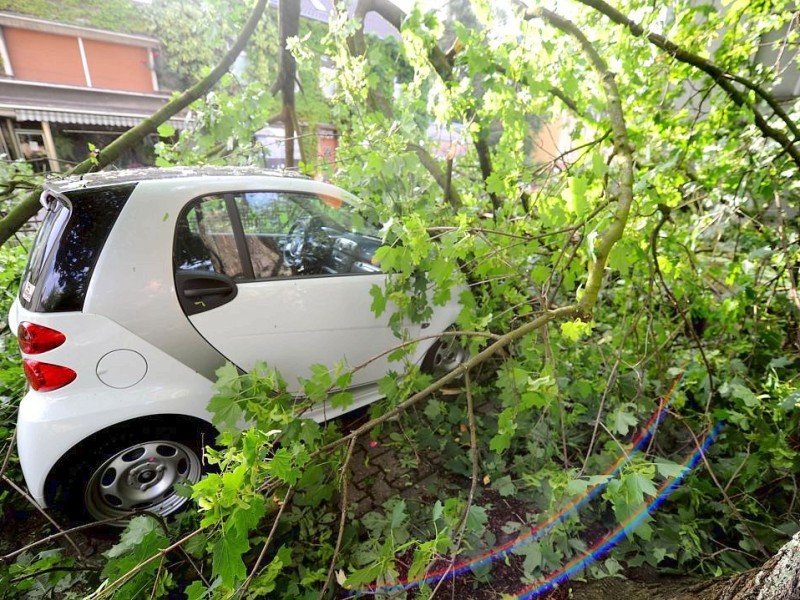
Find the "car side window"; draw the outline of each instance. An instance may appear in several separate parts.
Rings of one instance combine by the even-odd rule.
[[[290,277],[296,274],[284,259],[283,250],[291,223],[305,214],[301,207],[287,198],[287,194],[278,192],[248,192],[235,195],[236,207],[240,217],[253,270],[254,278],[258,280],[277,277]]]
[[[260,280],[281,277],[313,277],[352,274],[380,273],[380,269],[373,264],[372,258],[381,241],[376,232],[355,231],[354,216],[349,207],[341,199],[302,192],[270,191],[237,193],[234,200],[242,225],[255,279]]]
[[[235,279],[243,279],[245,276],[226,202],[223,196],[208,196],[193,201],[180,217],[177,224],[174,256],[175,266],[177,270],[196,270],[220,273]]]

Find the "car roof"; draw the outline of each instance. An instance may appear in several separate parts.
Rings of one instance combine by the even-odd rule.
[[[146,181],[169,179],[179,179],[203,177],[229,177],[266,176],[276,178],[284,178],[310,180],[311,178],[295,172],[282,170],[272,170],[254,167],[200,166],[179,166],[181,167],[158,168],[154,167],[131,169],[103,171],[71,176],[48,178],[45,184],[46,189],[61,193],[82,189]]]

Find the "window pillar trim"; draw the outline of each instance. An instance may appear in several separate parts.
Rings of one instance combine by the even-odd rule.
[[[225,193],[224,198],[232,228],[235,242],[240,256],[240,260],[243,272],[246,279],[251,281],[255,280],[255,275],[246,238],[239,211],[233,193]]]

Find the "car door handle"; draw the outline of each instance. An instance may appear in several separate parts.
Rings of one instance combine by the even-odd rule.
[[[230,294],[234,289],[230,286],[220,286],[218,287],[212,287],[197,289],[188,289],[184,290],[184,295],[189,298],[194,298],[208,295],[225,294]]]
[[[212,272],[199,272],[195,270],[183,270],[179,269],[176,273],[175,277],[178,299],[186,315],[190,316],[216,308],[232,301],[237,297],[238,289],[237,283],[229,277],[223,274]]]

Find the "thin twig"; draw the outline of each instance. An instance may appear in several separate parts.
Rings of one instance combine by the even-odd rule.
[[[15,446],[17,432],[16,428],[15,428],[10,439],[8,443],[8,447],[1,467],[0,468],[0,476],[4,476],[8,466],[13,449]]]
[[[685,309],[680,303],[666,282],[658,262],[658,242],[660,230],[670,218],[670,209],[660,204],[659,209],[662,214],[660,219],[651,233],[650,246],[653,262],[653,267],[658,280],[671,303],[681,316],[686,329],[693,341],[700,355],[705,367],[709,384],[709,392],[704,414],[708,416],[713,399],[716,395],[716,388],[713,379],[713,373],[712,368],[702,343]]]
[[[252,581],[265,557],[267,551],[271,544],[277,529],[282,515],[286,507],[290,502],[295,490],[295,486],[290,486],[284,498],[274,519],[273,524],[256,561],[245,580],[236,592],[236,596],[242,597]]]
[[[748,533],[753,543],[764,557],[769,558],[771,555],[750,527],[733,502],[719,481],[706,456],[706,452],[701,452],[701,458],[706,468],[714,483],[721,493],[726,504],[727,504],[735,518],[741,523]],[[685,427],[698,447],[702,446],[691,427],[681,418],[678,419]]]
[[[774,197],[778,219],[778,231],[782,249],[784,254],[784,259],[788,262],[790,261],[784,221],[784,210],[781,203],[780,194],[775,190]],[[797,309],[800,310],[800,296],[798,296],[798,286],[797,277],[795,269],[790,265],[787,269],[788,274],[789,290],[788,296],[792,301]]]
[[[41,514],[63,535],[76,552],[80,558],[84,558],[83,553],[75,542],[70,536],[66,534],[62,527],[26,492],[4,474],[0,475],[0,476],[4,482],[11,487],[24,498]]]
[[[323,600],[325,593],[332,582],[335,570],[336,562],[339,556],[343,539],[347,516],[348,495],[349,473],[349,466],[358,437],[354,437],[348,446],[346,455],[341,468],[341,482],[340,519],[336,543],[325,582],[319,595],[319,599]]]
[[[127,572],[101,589],[86,597],[86,600],[96,600],[108,596],[116,589],[124,584],[145,567],[160,557],[165,556],[205,530],[206,526],[201,526],[167,547],[157,552],[133,567]]]
[[[611,389],[615,383],[616,377],[622,358],[622,349],[621,347],[602,394],[594,424],[592,435],[590,441],[579,475],[579,477],[583,475],[596,442],[598,430],[599,429],[605,402]]]
[[[166,557],[165,555],[162,555],[153,585],[152,590],[150,596],[150,600],[153,600],[156,596],[158,585],[159,580],[163,569]]]
[[[110,518],[101,521],[97,521],[77,526],[72,528],[57,532],[46,537],[39,539],[0,557],[0,562],[6,562],[27,551],[73,533],[118,522],[123,519],[117,518]]]
[[[469,429],[471,462],[472,466],[470,489],[465,507],[458,528],[458,533],[451,554],[450,563],[428,598],[432,599],[448,577],[449,573],[453,568],[462,544],[471,507],[473,503],[479,476],[479,456],[477,440],[477,429],[475,416],[474,403],[469,372],[465,372],[465,388],[467,403],[468,425]]]

